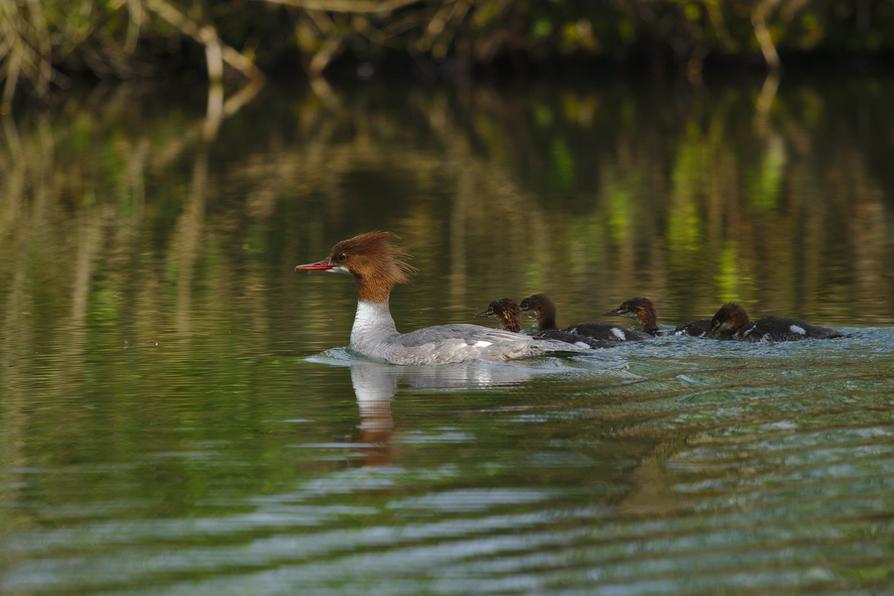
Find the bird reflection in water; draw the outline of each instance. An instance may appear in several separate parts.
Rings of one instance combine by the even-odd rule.
[[[364,455],[361,465],[386,465],[392,463],[392,440],[395,428],[392,412],[392,401],[397,392],[398,382],[415,390],[458,390],[513,385],[529,381],[535,377],[556,373],[555,368],[549,367],[542,368],[521,364],[482,362],[471,362],[451,365],[410,367],[385,364],[369,361],[354,360],[349,362],[352,384],[358,404],[360,419],[353,441]],[[336,362],[315,358],[314,361],[345,365],[346,361]]]
[[[353,441],[364,456],[358,460],[362,465],[373,466],[391,464],[392,454],[391,440],[394,430],[394,423],[391,406],[397,387],[397,375],[394,367],[370,362],[358,362],[351,365],[351,381],[358,404],[360,419]]]

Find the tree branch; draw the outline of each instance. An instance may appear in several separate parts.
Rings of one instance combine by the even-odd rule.
[[[219,50],[215,48],[210,50],[210,58],[216,59],[216,52],[219,52],[221,60],[250,79],[262,79],[263,75],[251,60],[232,47],[221,42],[215,28],[211,25],[200,26],[165,0],[146,0],[146,7],[162,19],[178,29],[184,34],[206,47],[206,55],[209,47],[215,45],[219,45]],[[215,67],[209,59],[209,77],[213,81],[215,75],[213,71]]]

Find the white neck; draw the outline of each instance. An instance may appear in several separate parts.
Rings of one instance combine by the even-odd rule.
[[[368,353],[375,344],[379,344],[388,338],[398,333],[387,303],[360,300],[357,304],[355,318],[351,333],[350,344],[351,348],[361,353]]]

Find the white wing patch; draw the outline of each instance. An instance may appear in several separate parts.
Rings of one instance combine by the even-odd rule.
[[[611,328],[611,332],[618,340],[622,341],[626,340],[626,336],[623,330],[619,328]]]
[[[484,348],[492,345],[493,342],[486,341],[482,340],[478,340],[474,345],[474,347],[479,347]]]
[[[577,334],[577,328],[575,327],[568,330],[568,332],[572,334]]]
[[[799,335],[806,335],[806,330],[798,325],[792,324],[789,329],[792,332]]]

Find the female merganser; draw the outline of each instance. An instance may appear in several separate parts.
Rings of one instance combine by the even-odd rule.
[[[517,303],[512,298],[503,298],[490,303],[487,309],[481,313],[482,316],[499,318],[505,330],[520,333],[522,326],[522,312]],[[581,347],[601,348],[617,346],[619,342],[609,342],[557,329],[539,330],[533,337],[539,339],[549,339],[577,345]]]
[[[327,258],[317,262],[297,266],[295,270],[323,270],[353,274],[358,284],[358,303],[350,340],[350,348],[361,355],[399,365],[421,365],[463,362],[473,360],[504,360],[531,357],[560,352],[582,352],[591,350],[559,342],[539,339],[502,330],[467,324],[453,324],[428,327],[404,334],[397,331],[388,306],[391,289],[394,285],[408,282],[408,273],[414,269],[404,261],[405,254],[389,242],[397,236],[388,232],[368,232],[337,243]]]
[[[812,325],[799,320],[776,317],[767,317],[752,322],[743,307],[735,303],[727,303],[720,308],[712,319],[712,334],[716,337],[752,341],[791,341],[807,339],[829,339],[843,337],[841,333],[829,328]]]
[[[657,316],[655,307],[650,299],[643,297],[637,297],[625,301],[616,309],[606,312],[604,316],[615,315],[637,319],[645,331],[654,337],[661,334],[657,324]],[[705,319],[692,321],[676,328],[667,335],[688,335],[698,337],[706,337],[710,335],[711,329],[711,320]]]
[[[572,325],[562,330],[570,333],[613,342],[639,340],[652,338],[648,333],[626,329],[606,323],[584,322]],[[523,299],[520,306],[523,311],[533,311],[534,315],[538,322],[538,327],[541,332],[556,329],[556,307],[550,298],[543,294],[536,294]]]

